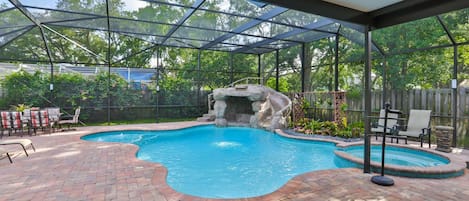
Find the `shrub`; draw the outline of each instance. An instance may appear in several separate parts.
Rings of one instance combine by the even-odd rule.
[[[337,133],[338,127],[336,123],[335,122],[327,121],[323,121],[325,122],[321,122],[321,130],[323,135],[333,135]]]

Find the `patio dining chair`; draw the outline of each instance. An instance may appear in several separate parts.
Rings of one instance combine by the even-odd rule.
[[[52,129],[53,132],[58,125],[58,121],[59,123],[61,113],[60,112],[60,108],[58,107],[49,107],[44,109],[48,112],[49,116],[50,125]]]
[[[371,132],[375,134],[376,140],[378,139],[378,135],[383,135],[383,133],[387,134],[392,134],[393,130],[393,127],[398,124],[399,113],[388,113],[388,118],[389,119],[385,120],[385,109],[381,109],[380,112],[378,119],[378,121],[372,123]],[[385,130],[384,125],[386,120],[387,121],[386,126],[387,127]]]
[[[0,112],[2,128],[2,138],[3,136],[3,132],[8,129],[8,133],[10,136],[12,132],[15,131],[20,131],[22,137],[23,133],[23,129],[26,125],[26,123],[23,119],[21,112],[11,111],[4,111]]]
[[[48,110],[41,110],[39,111],[40,117],[41,127],[43,130],[44,131],[45,129],[49,129],[50,132],[52,132],[52,123],[49,117],[49,115]]]
[[[75,109],[75,113],[73,115],[63,116],[61,118],[58,123],[59,124],[59,128],[61,128],[62,125],[66,125],[68,126],[68,130],[70,130],[72,125],[75,125],[79,123],[79,117],[81,109],[80,107],[79,107]]]
[[[37,129],[42,129],[44,132],[47,128],[48,129],[52,130],[52,127],[47,110],[31,110],[30,119],[31,117],[30,124],[32,130],[33,128],[33,133],[36,134],[37,134]]]
[[[1,124],[1,133],[0,138],[2,138],[4,134],[4,131],[8,131],[9,136],[11,132],[11,116],[9,112],[10,111],[2,111],[0,112]]]
[[[423,140],[425,136],[428,136],[429,149],[431,146],[431,130],[430,126],[431,114],[431,110],[416,110],[412,109],[410,111],[407,123],[407,126],[404,127],[400,126],[396,126],[397,128],[397,135],[401,137],[410,137],[419,138],[421,147],[423,147]],[[406,142],[407,144],[407,140],[406,138]]]

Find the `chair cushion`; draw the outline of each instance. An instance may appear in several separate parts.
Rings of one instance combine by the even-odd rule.
[[[13,128],[18,129],[18,128],[22,128],[23,127],[22,116],[21,112],[11,112],[11,116],[13,124],[12,123]]]
[[[11,118],[10,113],[6,111],[2,111],[1,114],[2,127],[6,129],[11,128]]]
[[[31,125],[33,128],[37,128],[41,126],[40,117],[39,111],[31,111]]]
[[[411,130],[413,131],[399,131],[398,135],[405,136],[415,137],[419,137],[421,133],[421,131],[415,131]]]
[[[41,110],[40,113],[41,127],[48,127],[50,124],[49,115],[47,110]]]

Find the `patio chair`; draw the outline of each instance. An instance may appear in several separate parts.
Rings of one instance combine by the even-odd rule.
[[[45,129],[49,129],[50,133],[52,130],[52,123],[49,118],[49,115],[48,110],[41,110],[39,111],[40,117],[40,123],[41,123],[40,125],[44,132]]]
[[[37,129],[42,129],[44,132],[47,128],[48,129],[52,130],[52,125],[50,120],[49,119],[49,115],[47,111],[48,110],[38,110],[40,111],[35,110],[31,110],[30,117],[31,118],[30,122],[30,126],[33,130],[34,134],[38,133],[37,132]]]
[[[74,115],[62,116],[58,123],[59,124],[59,128],[61,128],[62,125],[66,125],[68,126],[68,130],[70,130],[72,125],[75,125],[79,123],[80,107],[79,107],[75,109],[75,111]]]
[[[381,109],[380,112],[377,122],[373,122],[372,125],[371,132],[375,134],[376,140],[378,139],[378,135],[380,134],[382,135],[383,133],[388,134],[392,134],[392,130],[394,126],[398,124],[398,111],[395,112],[397,113],[388,113],[388,117],[386,125],[387,126],[386,130],[384,129],[385,119],[385,109]]]
[[[58,121],[59,123],[61,113],[60,112],[60,108],[56,107],[51,107],[49,108],[45,108],[49,115],[50,124],[53,132],[55,128],[57,125],[58,127]]]
[[[16,131],[20,130],[22,136],[23,132],[23,128],[26,126],[26,122],[23,121],[22,113],[21,112],[13,111],[14,112],[10,112],[11,116],[12,124],[12,129]]]
[[[7,111],[2,111],[0,113],[2,125],[2,138],[3,136],[3,131],[8,130],[10,136],[12,132],[13,131],[18,131],[18,129],[21,133],[21,137],[23,134],[23,127],[24,129],[26,123],[24,121],[21,112],[19,112],[13,111],[15,112]]]
[[[0,138],[2,138],[4,134],[4,130],[5,132],[7,129],[9,136],[11,132],[11,116],[9,112],[10,111],[2,111],[0,112],[1,124],[1,134]]]
[[[35,151],[36,151],[34,146],[31,140],[27,139],[10,139],[6,140],[0,140],[0,145],[20,145],[24,151],[26,155],[26,156],[30,156],[29,155],[26,149],[27,147],[31,147],[35,153]]]
[[[38,130],[41,126],[40,117],[39,111],[35,110],[31,110],[30,113],[30,127],[33,131],[34,134],[38,133],[37,132],[37,128]]]
[[[5,150],[1,148],[0,149],[0,159],[3,158],[4,153],[9,160],[11,164],[12,162],[12,160],[8,152]]]
[[[421,147],[423,147],[423,140],[424,136],[428,136],[429,149],[431,146],[431,130],[430,126],[431,114],[431,110],[412,110],[414,109],[410,110],[409,116],[406,127],[398,126],[396,126],[397,136],[401,137],[412,137],[419,138]],[[406,144],[407,142],[407,138],[406,139]]]

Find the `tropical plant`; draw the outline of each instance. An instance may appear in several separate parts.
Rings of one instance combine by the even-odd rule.
[[[23,104],[16,104],[18,105],[13,105],[11,106],[11,110],[13,110],[19,112],[23,112],[25,110],[30,108],[31,106]]]

